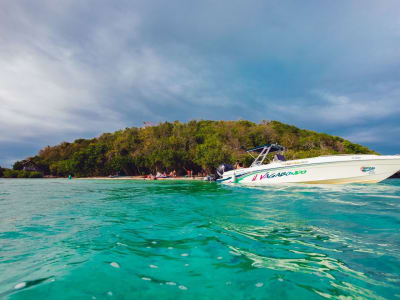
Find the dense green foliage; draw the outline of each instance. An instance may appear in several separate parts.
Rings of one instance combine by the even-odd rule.
[[[65,176],[69,174],[76,176],[103,176],[120,172],[127,175],[133,175],[154,173],[158,171],[167,171],[176,170],[178,174],[183,174],[190,169],[196,173],[203,170],[211,173],[217,165],[223,162],[232,163],[238,160],[245,166],[250,166],[252,158],[244,151],[249,148],[268,143],[279,143],[287,148],[286,157],[292,159],[339,153],[375,153],[366,147],[352,143],[339,137],[323,134],[301,129],[275,121],[268,122],[264,121],[258,124],[247,121],[203,121],[177,122],[171,123],[166,122],[156,126],[141,128],[132,127],[112,133],[106,133],[94,139],[79,139],[71,143],[65,142],[53,147],[47,146],[36,156],[29,159],[46,174]],[[20,169],[24,162],[17,162],[13,169]]]
[[[9,178],[42,178],[43,176],[40,172],[36,171],[17,170],[11,169],[1,169],[0,167],[0,177]]]

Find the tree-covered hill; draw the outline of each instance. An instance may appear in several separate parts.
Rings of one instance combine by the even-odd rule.
[[[48,146],[40,151],[37,155],[26,160],[15,163],[14,170],[21,170],[28,164],[41,170],[46,174],[65,176],[69,174],[76,176],[103,176],[119,172],[126,175],[153,174],[157,171],[170,171],[175,170],[180,175],[190,169],[196,173],[202,171],[212,172],[217,165],[223,162],[232,163],[238,160],[245,166],[250,166],[252,159],[244,150],[267,143],[279,143],[287,148],[285,155],[288,159],[302,158],[339,153],[376,153],[367,148],[335,136],[302,129],[275,121],[264,121],[258,124],[243,120],[237,121],[210,121],[202,120],[183,123],[176,121],[172,123],[167,122],[154,126],[142,128],[131,127],[112,133],[105,133],[94,139],[78,139],[71,143],[65,142],[53,147]]]

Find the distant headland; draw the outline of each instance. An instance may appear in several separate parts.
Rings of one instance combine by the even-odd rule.
[[[166,122],[155,125],[147,123],[143,128],[133,127],[111,133],[105,133],[93,139],[78,139],[71,143],[65,142],[55,146],[47,146],[36,155],[15,163],[12,170],[0,168],[0,176],[26,178],[49,176],[62,177],[70,176],[81,177],[88,177],[117,175],[138,176],[160,172],[169,174],[174,172],[178,175],[211,173],[217,165],[223,162],[233,163],[238,161],[244,166],[250,166],[251,158],[246,154],[245,150],[261,144],[272,143],[279,143],[287,149],[285,156],[289,159],[295,159],[334,154],[364,154],[377,153],[364,146],[353,143],[340,137],[325,134],[299,128],[276,121],[263,121],[258,124],[246,120],[232,121],[222,121],[194,120],[186,123],[176,121],[172,123]]]

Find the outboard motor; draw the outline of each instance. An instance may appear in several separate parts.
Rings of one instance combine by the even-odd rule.
[[[224,173],[225,172],[229,171],[234,170],[234,167],[232,165],[228,164],[222,164],[218,166],[216,170],[216,174],[215,175],[216,179],[222,178]]]
[[[216,181],[216,176],[214,175],[207,175],[204,179],[204,181],[207,181],[212,182]]]

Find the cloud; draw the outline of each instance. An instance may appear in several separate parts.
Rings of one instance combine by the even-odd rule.
[[[65,62],[54,62],[44,57],[37,56],[33,59],[27,53],[0,63],[0,79],[1,83],[0,98],[2,108],[0,112],[0,126],[4,129],[8,129],[0,138],[4,140],[35,135],[54,133],[61,129],[67,131],[81,132],[85,129],[92,129],[98,126],[98,121],[85,122],[85,114],[89,113],[96,116],[106,116],[101,122],[111,123],[116,120],[115,113],[107,108],[96,100],[96,85],[84,71],[76,72],[78,68],[69,66]]]
[[[29,1],[2,2],[0,8],[0,149],[11,143],[14,148],[28,149],[22,156],[33,154],[30,150],[77,137],[92,137],[104,132],[135,125],[140,126],[143,121],[153,121],[202,119],[275,119],[315,130],[353,137],[357,141],[369,140],[371,147],[380,146],[373,141],[374,128],[398,128],[400,66],[399,37],[400,19],[398,13],[400,4],[394,0],[381,3],[373,1],[356,2],[340,1],[329,3],[314,1],[305,3],[285,1],[279,3],[260,1],[249,2],[235,1],[169,2],[167,6],[163,1],[142,2],[122,1],[115,3],[101,1],[41,1],[33,3]],[[0,163],[10,156],[8,148],[0,151]],[[394,129],[391,136],[400,140],[400,134]],[[369,138],[354,132],[371,132]],[[28,140],[32,147],[22,145]]]
[[[361,143],[375,149],[377,151],[383,153],[396,154],[400,154],[400,139],[397,138],[400,136],[400,126],[394,126],[389,123],[384,124],[377,124],[373,127],[365,128],[354,128],[350,133],[342,135],[344,138]]]
[[[76,46],[65,43],[51,27],[47,27],[39,21],[37,23],[27,14],[16,9],[14,24],[17,28],[15,37],[8,37],[14,34],[11,30],[7,36],[9,41],[0,50],[1,59],[0,64],[0,125],[3,129],[0,140],[5,141],[11,140],[16,141],[31,137],[59,134],[63,135],[71,132],[78,134],[106,128],[117,128],[123,124],[118,122],[118,113],[106,106],[106,100],[102,94],[101,82],[96,80],[97,76],[93,76],[94,70],[89,66],[83,63],[77,58],[79,51]],[[33,28],[27,32],[28,28]]]
[[[271,108],[279,113],[304,122],[312,122],[323,123],[327,125],[349,126],[359,124],[366,124],[397,115],[400,111],[399,101],[400,97],[400,87],[391,91],[382,94],[378,93],[370,93],[360,92],[349,95],[336,95],[330,92],[324,91],[310,91],[309,96],[317,99],[308,104],[307,100],[303,99],[298,100],[294,103],[289,105],[271,104]],[[299,114],[300,110],[305,113]]]
[[[291,105],[271,104],[270,108],[278,115],[297,124],[302,124],[302,126],[319,131],[332,132],[354,142],[363,144],[383,153],[389,153],[395,151],[400,152],[395,148],[400,148],[400,142],[398,142],[400,135],[400,124],[397,117],[400,112],[399,100],[400,98],[400,90],[397,85],[391,83],[384,87],[379,84],[372,88],[370,86],[368,91],[360,91],[356,93],[345,95],[338,95],[325,91],[310,91],[309,96],[312,100],[298,99]]]

